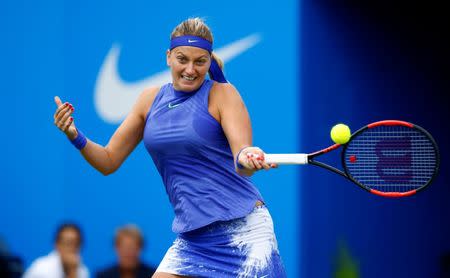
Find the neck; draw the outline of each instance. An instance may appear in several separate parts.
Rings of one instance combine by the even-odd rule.
[[[172,83],[172,86],[173,90],[175,93],[176,94],[191,94],[195,93],[200,90],[200,89],[203,85],[205,81],[203,81],[203,83],[196,89],[192,91],[187,91],[177,90],[173,85]]]
[[[125,269],[121,268],[120,271],[120,277],[123,278],[134,278],[135,276],[136,269],[134,268],[129,269]]]
[[[63,269],[65,276],[65,277],[70,278],[76,278],[77,276],[77,268],[69,267],[63,265]]]

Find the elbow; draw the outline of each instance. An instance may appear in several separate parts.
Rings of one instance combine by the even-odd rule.
[[[102,176],[108,176],[115,172],[117,170],[108,169],[106,170],[99,171],[104,175]]]
[[[107,176],[115,172],[111,170],[101,170],[103,171],[99,171],[104,175],[102,176]]]
[[[119,168],[117,167],[107,167],[109,168],[97,169],[97,170],[105,176],[111,175],[112,174]]]
[[[100,172],[105,176],[111,175],[112,174],[120,167],[120,163],[118,163],[114,160],[113,160],[109,154],[108,152],[108,163],[104,164],[102,168],[101,166],[101,169],[96,169]]]

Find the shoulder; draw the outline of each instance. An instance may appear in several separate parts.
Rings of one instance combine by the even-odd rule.
[[[160,90],[160,87],[150,87],[142,91],[137,100],[136,105],[140,115],[145,118],[146,115],[152,105],[154,101],[156,96]]]
[[[228,109],[236,106],[240,107],[244,105],[243,100],[239,92],[233,84],[229,83],[221,83],[215,82],[211,90],[210,95],[210,104],[216,107],[221,111],[224,109]]]
[[[90,276],[90,274],[88,268],[83,264],[82,264],[79,269],[79,273],[81,278],[89,278]]]
[[[139,272],[145,276],[153,275],[156,270],[156,269],[144,263],[141,263],[139,266]]]
[[[103,278],[116,277],[119,272],[118,267],[117,265],[112,265],[112,266],[102,269],[97,272],[95,277],[98,278]]]
[[[57,273],[60,267],[58,258],[55,254],[51,253],[49,255],[40,257],[33,261],[29,268],[25,271],[24,277],[38,277],[41,275],[49,274],[50,273],[53,275],[56,270]]]
[[[230,83],[224,83],[214,82],[211,89],[210,94],[210,101],[213,103],[217,103],[220,107],[220,105],[225,104],[231,101],[233,102],[236,101],[242,101],[241,97],[238,91],[235,86]]]
[[[215,80],[211,88],[211,94],[221,95],[226,94],[234,94],[238,93],[237,89],[230,83],[225,83],[215,82]]]
[[[143,91],[139,96],[139,101],[149,102],[153,102],[154,99],[160,90],[161,87],[156,87],[150,87],[144,90]]]

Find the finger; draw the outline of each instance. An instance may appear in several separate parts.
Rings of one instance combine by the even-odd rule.
[[[255,168],[255,169],[259,169],[258,170],[262,168],[259,158],[255,157],[257,156],[252,156],[251,158],[250,156],[250,161],[251,161]]]
[[[256,162],[261,168],[257,168],[260,169],[262,169],[263,168],[267,170],[271,168],[270,165],[265,162],[264,152],[262,150],[258,149],[257,148],[257,153],[254,154],[253,157],[254,158]]]
[[[263,168],[266,170],[270,169],[270,167],[265,161],[264,153],[261,151],[257,153],[255,158],[256,160],[261,166]]]
[[[65,114],[60,114],[60,116],[56,121],[56,125],[62,130],[63,130],[66,123],[69,117],[71,116],[72,112],[73,111],[69,110],[64,113]]]
[[[55,102],[58,108],[59,107],[62,105],[62,102],[60,98],[58,97],[60,96],[55,96],[54,99]]]
[[[260,151],[257,149],[253,150],[253,151],[248,153],[248,155],[251,155],[249,156],[258,160],[264,160],[264,152]]]
[[[57,113],[55,120],[57,120],[61,121],[63,116],[68,112],[73,113],[74,111],[74,107],[69,103],[65,103],[67,104],[64,104],[62,109]]]
[[[240,155],[240,159],[238,160],[242,163],[241,164],[245,165],[250,163],[250,159],[252,155],[251,153],[245,152]]]
[[[69,106],[67,106],[59,112],[57,116],[55,117],[54,121],[55,125],[61,128],[63,124],[64,124],[66,119],[69,117],[72,112],[72,110],[70,110]]]
[[[72,115],[73,111],[74,110],[68,109],[64,112],[64,114],[61,113],[61,117],[59,118],[59,122],[62,124],[66,123],[67,119]]]
[[[62,129],[62,131],[66,132],[67,130],[73,122],[73,117],[69,117],[66,121]]]
[[[58,107],[55,112],[54,116],[55,120],[60,114],[60,113],[66,109],[67,109],[71,106],[69,106],[70,104],[66,102],[66,103],[63,104]]]
[[[249,167],[248,168],[252,170],[256,170],[257,169],[257,165],[255,163],[252,159],[249,159],[248,161],[248,165]]]
[[[263,165],[263,161],[262,161],[259,159],[255,159],[256,163],[258,167],[258,169],[263,169],[264,168]]]
[[[270,166],[272,168],[278,168],[278,164],[274,163],[271,163]]]
[[[262,162],[261,164],[264,169],[267,170],[271,169],[270,165],[265,162]]]
[[[255,159],[254,158],[254,162],[255,164],[257,169],[259,170],[263,168],[259,160]]]
[[[259,148],[257,148],[257,158],[261,165],[265,170],[268,170],[272,168],[270,164],[266,163],[265,159],[265,155],[264,151],[263,151]]]
[[[252,154],[250,153],[246,153],[245,156],[245,164],[243,164],[247,167],[245,168],[251,169],[255,169],[256,165],[254,165],[254,162],[253,164],[251,157],[252,159]]]

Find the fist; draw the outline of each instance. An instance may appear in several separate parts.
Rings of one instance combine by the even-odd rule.
[[[72,140],[76,138],[77,134],[76,128],[74,122],[72,115],[75,109],[74,108],[71,104],[67,102],[63,104],[58,96],[55,96],[54,100],[57,106],[56,110],[54,114],[54,124]]]
[[[270,164],[270,165],[266,163],[264,157],[264,153],[260,148],[256,147],[245,147],[240,153],[238,158],[238,162],[246,169],[255,171],[263,169],[267,170],[272,168],[276,168],[278,166],[275,164]]]

